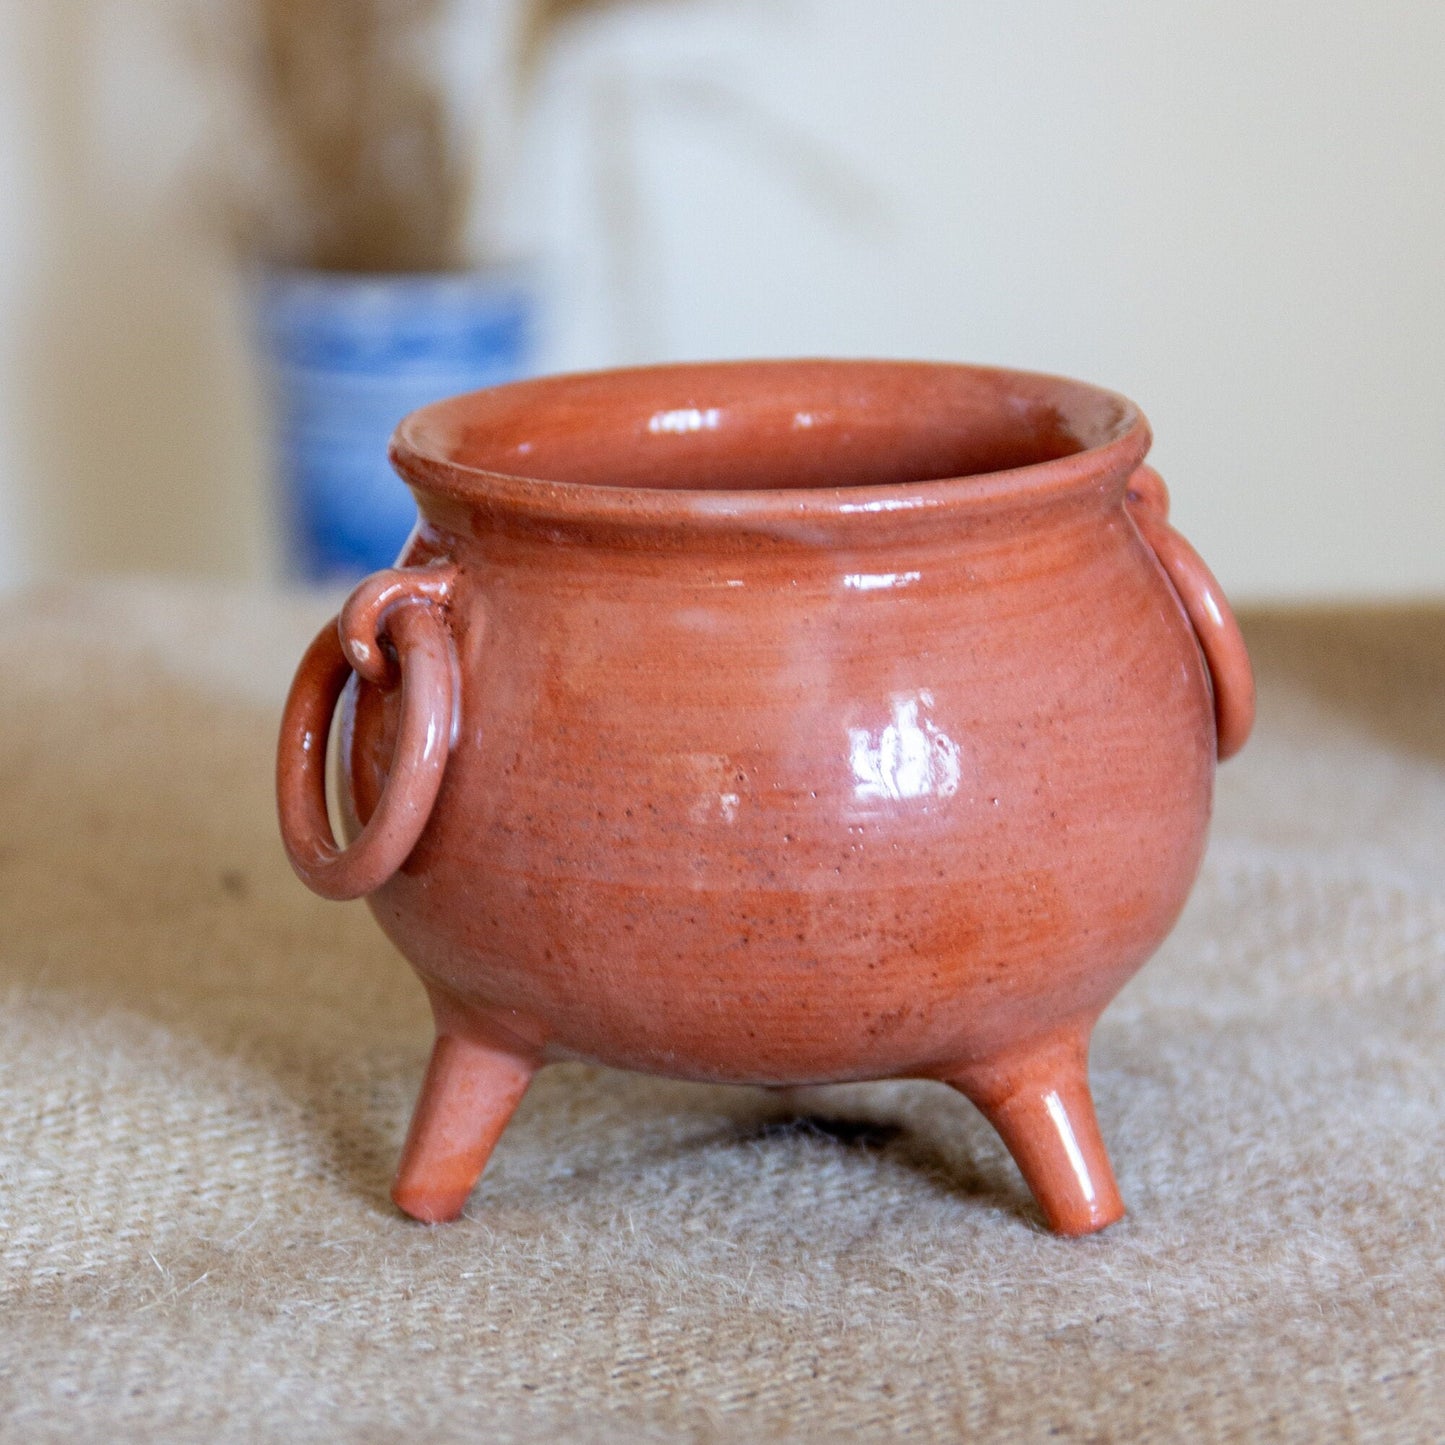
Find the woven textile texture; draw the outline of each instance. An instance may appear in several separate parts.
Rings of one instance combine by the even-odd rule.
[[[1213,845],[1177,932],[1103,1019],[1092,1059],[1098,1108],[1132,1215],[1102,1236],[1072,1243],[1045,1234],[1008,1157],[968,1104],[941,1086],[901,1083],[777,1095],[679,1084],[570,1064],[545,1071],[528,1095],[460,1223],[431,1230],[402,1219],[387,1202],[388,1181],[431,1038],[422,991],[361,906],[323,904],[294,881],[277,843],[270,782],[278,704],[321,604],[140,582],[45,592],[5,605],[11,662],[0,701],[0,1434],[18,1439],[645,1441],[790,1439],[1439,1441],[1445,1422],[1445,613],[1272,615],[1250,622],[1263,703],[1255,742],[1220,774]]]

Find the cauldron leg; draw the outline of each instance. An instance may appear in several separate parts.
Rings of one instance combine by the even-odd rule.
[[[1096,1119],[1088,1082],[1087,1061],[1089,1027],[1072,1029],[1000,1057],[967,1066],[949,1075],[947,1081],[966,1095],[994,1126],[1012,1155],[1052,1229],[1064,1235],[1093,1233],[1121,1219],[1125,1211]]]
[[[530,1083],[538,1061],[517,1050],[478,1039],[471,1029],[464,1033],[439,1030],[392,1188],[392,1200],[405,1213],[427,1224],[457,1219],[498,1140]]]

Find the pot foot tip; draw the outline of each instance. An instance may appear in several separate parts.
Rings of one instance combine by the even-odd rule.
[[[1099,1233],[1122,1221],[1127,1215],[1128,1210],[1116,1194],[1112,1199],[1102,1200],[1093,1205],[1060,1213],[1052,1213],[1045,1209],[1045,1221],[1050,1231],[1058,1236],[1070,1238],[1080,1238]]]
[[[414,1221],[429,1225],[449,1223],[461,1218],[468,1194],[442,1193],[399,1183],[392,1189],[390,1197],[397,1209]]]

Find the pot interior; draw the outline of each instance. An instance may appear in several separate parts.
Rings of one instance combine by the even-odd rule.
[[[991,474],[1052,461],[1107,445],[1138,420],[1132,405],[1111,392],[1061,378],[962,366],[882,362],[759,362],[672,366],[544,378],[453,398],[413,414],[398,432],[398,448],[460,470],[585,486],[729,492],[829,487],[876,487]]]

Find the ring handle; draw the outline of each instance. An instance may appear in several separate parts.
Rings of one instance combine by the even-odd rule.
[[[350,900],[377,890],[405,863],[425,828],[440,787],[450,747],[454,691],[453,645],[439,606],[448,597],[455,569],[444,564],[424,569],[381,571],[354,590],[338,618],[325,626],[303,656],[286,702],[278,747],[276,781],[280,828],[287,856],[302,881],[324,898]],[[332,829],[326,801],[326,755],[333,711],[353,670],[377,686],[396,686],[398,670],[402,695],[401,720],[389,774],[373,813],[349,847],[339,847]]]
[[[1222,761],[1238,753],[1249,737],[1255,717],[1256,693],[1252,667],[1240,628],[1220,586],[1200,555],[1168,522],[1169,495],[1163,480],[1152,467],[1140,466],[1130,478],[1126,502],[1135,526],[1156,556],[1185,609],[1202,650],[1210,677],[1214,701],[1218,757]]]

